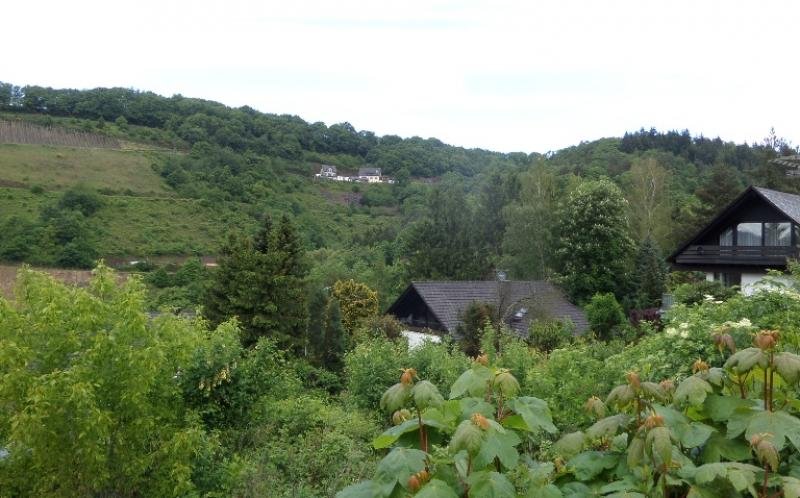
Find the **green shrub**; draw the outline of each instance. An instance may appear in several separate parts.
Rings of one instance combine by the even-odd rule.
[[[618,302],[612,293],[598,293],[593,296],[585,308],[588,321],[593,332],[601,339],[610,339],[614,334],[616,327],[626,322],[626,318],[622,307]]]
[[[560,347],[571,340],[575,329],[572,323],[559,320],[536,320],[531,323],[529,329],[528,342],[535,348],[543,352],[549,352]]]
[[[444,343],[435,343],[431,341],[426,341],[421,345],[410,350],[408,354],[408,362],[404,367],[416,369],[420,378],[424,378],[435,384],[441,391],[449,387],[470,363],[468,358],[449,340],[445,339]]]
[[[279,497],[305,497],[332,496],[337,490],[373,472],[377,459],[368,442],[379,432],[377,423],[358,411],[346,410],[322,398],[305,395],[285,399],[264,398],[254,407],[253,428],[250,432],[252,450],[245,453],[246,463],[230,495],[248,497],[274,496]]]
[[[721,282],[713,281],[701,280],[703,281],[678,284],[672,291],[675,303],[682,304],[696,304],[702,302],[710,295],[714,300],[719,300],[723,301],[733,296],[737,293],[737,289],[724,286]]]
[[[583,404],[593,395],[608,391],[621,377],[621,373],[606,367],[607,358],[618,352],[622,345],[617,342],[606,343],[593,341],[574,344],[564,349],[556,349],[526,372],[522,394],[535,396],[546,400],[554,416],[555,423],[564,430],[571,430],[589,421],[589,417],[583,409]]]
[[[408,351],[407,344],[403,341],[393,342],[386,339],[371,339],[358,344],[354,349],[346,354],[344,360],[345,368],[346,388],[355,404],[359,407],[371,410],[376,410],[386,385],[396,382],[401,368],[407,368]]]
[[[92,215],[103,206],[104,202],[100,195],[94,191],[82,186],[77,186],[71,188],[63,193],[56,206],[61,210],[75,210],[80,212],[87,217]]]

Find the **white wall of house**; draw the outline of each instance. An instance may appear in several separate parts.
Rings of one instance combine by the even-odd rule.
[[[764,285],[758,286],[759,282],[766,276],[766,272],[751,272],[747,273],[743,272],[741,275],[741,281],[740,288],[742,293],[746,296],[750,296],[760,288],[758,287],[764,288]],[[783,276],[781,277],[775,277],[775,280],[788,286],[792,285],[793,282],[791,276]],[[714,281],[714,272],[706,272],[706,280],[710,281]]]
[[[770,286],[757,285],[766,274],[764,273],[743,273],[741,287],[742,293],[747,296],[751,295],[760,288],[767,288]],[[779,277],[774,277],[776,281],[785,285],[790,286],[792,283],[792,278],[788,276],[783,276]]]
[[[408,342],[409,349],[413,349],[420,346],[425,342],[428,341],[436,343],[441,343],[441,337],[437,335],[416,332],[408,330],[403,330],[401,334]]]

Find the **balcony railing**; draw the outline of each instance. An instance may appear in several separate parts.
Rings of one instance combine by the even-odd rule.
[[[798,258],[798,248],[793,246],[737,246],[691,245],[677,256],[675,262],[679,264],[717,264],[771,266],[781,266],[786,264],[787,258]]]

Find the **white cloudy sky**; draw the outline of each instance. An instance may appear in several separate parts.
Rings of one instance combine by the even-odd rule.
[[[542,152],[643,127],[682,129],[738,141],[761,140],[773,125],[779,135],[800,143],[800,84],[798,64],[800,1],[627,0],[423,1],[386,2],[377,0],[277,1],[27,0],[5,3],[0,8],[0,81],[60,87],[121,86],[217,100],[232,106],[249,105],[262,111],[296,114],[309,121],[350,122],[357,128],[384,134],[433,136],[457,145],[507,151]]]

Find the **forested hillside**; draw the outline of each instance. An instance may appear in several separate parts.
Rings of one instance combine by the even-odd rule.
[[[484,278],[500,266],[517,278],[564,276],[570,250],[563,231],[584,229],[564,223],[581,221],[571,216],[568,198],[584,184],[607,180],[606,195],[621,196],[623,232],[630,240],[620,254],[621,267],[613,270],[632,277],[636,248],[651,238],[659,254],[666,254],[749,183],[795,192],[799,186],[771,159],[796,152],[789,143],[772,133],[758,144],[737,144],[676,131],[642,130],[578,145],[549,154],[504,154],[449,146],[435,139],[383,137],[342,124],[307,123],[297,116],[274,115],[181,96],[166,97],[129,89],[62,90],[0,83],[0,120],[107,138],[122,145],[117,149],[34,145],[0,145],[1,260],[50,266],[87,267],[98,257],[141,260],[157,256],[218,255],[230,232],[253,233],[266,216],[293,218],[315,273],[355,278],[380,289],[383,304],[410,278]],[[323,162],[351,172],[362,166],[378,166],[398,180],[394,185],[369,185],[314,181],[312,176]],[[599,286],[623,299],[637,285],[626,278],[614,288]]]
[[[798,392],[800,377],[800,267],[789,265],[793,276],[749,298],[692,274],[667,274],[663,257],[750,183],[796,193],[800,183],[773,159],[798,152],[773,132],[757,144],[737,144],[676,131],[640,130],[546,154],[506,154],[449,146],[435,139],[379,137],[346,124],[328,125],[195,99],[122,89],[61,90],[0,84],[0,132],[7,143],[0,143],[0,262],[95,270],[76,288],[21,266],[12,299],[0,298],[0,496],[193,496],[368,497],[800,496]],[[457,335],[411,349],[401,335],[403,324],[382,312],[412,279],[492,279],[497,268],[517,279],[550,279],[585,310],[591,330],[577,337],[571,324],[541,313],[521,335],[506,327],[501,307],[475,302],[464,313]],[[342,183],[313,178],[322,163],[336,165],[342,173],[376,165],[395,178],[392,184]],[[675,306],[659,319],[653,312],[667,290],[675,296]],[[130,273],[123,279],[97,260],[104,258]]]

